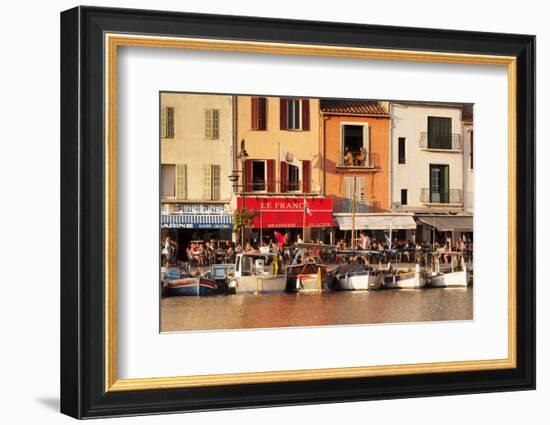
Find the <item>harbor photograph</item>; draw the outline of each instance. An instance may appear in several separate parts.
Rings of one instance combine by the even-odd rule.
[[[169,332],[356,325],[473,320],[474,275],[474,129],[472,104],[414,101],[160,92],[159,265],[160,332]]]

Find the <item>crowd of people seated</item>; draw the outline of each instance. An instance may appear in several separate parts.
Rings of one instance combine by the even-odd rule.
[[[370,262],[385,263],[392,261],[411,263],[423,261],[425,253],[430,253],[437,262],[451,263],[451,252],[459,252],[465,257],[466,261],[472,261],[473,245],[471,240],[464,238],[457,240],[453,243],[449,238],[443,243],[416,242],[394,238],[391,242],[389,237],[384,240],[371,239],[366,233],[360,232],[353,244],[341,238],[337,243],[337,249],[322,249],[323,244],[319,239],[308,241],[316,246],[308,247],[308,257],[317,258],[328,264],[337,264],[347,262],[352,258],[368,256]],[[290,264],[293,258],[302,256],[303,251],[298,244],[303,242],[301,235],[297,236],[296,241],[291,241],[289,233],[284,234],[274,231],[274,236],[248,241],[243,245],[232,241],[218,241],[214,239],[207,241],[190,241],[185,252],[186,261],[192,266],[207,267],[213,264],[233,264],[236,259],[236,255],[240,253],[272,253],[281,255],[283,264]],[[167,236],[161,243],[162,264],[166,266],[176,263],[178,245]]]

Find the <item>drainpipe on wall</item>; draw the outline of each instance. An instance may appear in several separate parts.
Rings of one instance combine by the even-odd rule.
[[[390,181],[389,206],[391,211],[393,208],[393,195],[394,179],[394,175],[392,167],[393,163],[393,135],[394,131],[393,120],[393,103],[390,102],[389,105],[390,123],[389,142],[390,150],[388,171],[390,176]]]
[[[323,196],[326,196],[326,122],[327,118],[321,111],[321,120],[320,124],[321,138],[320,137],[321,144],[320,151],[322,155],[321,178],[320,177],[321,187],[321,192]]]
[[[233,172],[237,171],[238,167],[237,162],[237,157],[238,135],[238,107],[237,96],[233,95],[232,98],[232,124],[233,128],[232,141],[232,170]],[[232,188],[235,190],[235,187]]]

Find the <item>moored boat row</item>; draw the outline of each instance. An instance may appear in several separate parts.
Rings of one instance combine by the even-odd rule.
[[[364,291],[387,289],[417,289],[431,287],[468,287],[469,276],[463,257],[457,253],[452,253],[451,270],[446,273],[440,272],[439,255],[434,253],[431,266],[416,264],[412,267],[395,268],[389,263],[383,268],[381,264],[371,265],[363,252],[354,256],[353,261],[335,267],[331,269],[321,261],[319,256],[308,252],[308,246],[303,246],[299,256],[289,265],[283,265],[280,256],[274,253],[242,253],[238,254],[234,265],[215,265],[205,274],[192,276],[188,271],[183,273],[176,269],[170,269],[163,271],[161,278],[163,294],[170,296],[206,296],[221,293],[234,293],[239,294],[248,293],[261,294],[289,292]]]

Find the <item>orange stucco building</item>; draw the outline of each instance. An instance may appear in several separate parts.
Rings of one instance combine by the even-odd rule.
[[[390,210],[390,176],[389,172],[390,160],[390,118],[386,104],[382,102],[366,101],[323,99],[320,103],[324,152],[324,195],[333,198],[334,214],[348,214],[352,212],[353,199],[355,198],[355,212],[359,214],[384,212]],[[352,195],[355,187],[355,197]]]

